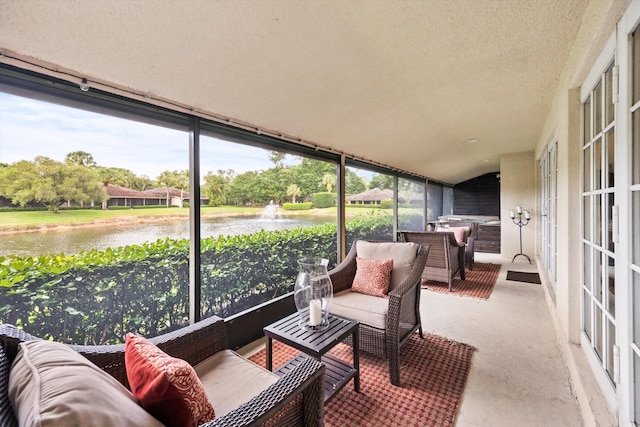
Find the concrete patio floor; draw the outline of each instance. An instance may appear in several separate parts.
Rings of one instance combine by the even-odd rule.
[[[473,357],[471,369],[457,421],[456,427],[503,426],[584,426],[578,403],[571,390],[568,371],[563,360],[547,305],[542,285],[511,281],[506,280],[508,270],[537,272],[536,264],[530,264],[522,257],[513,262],[496,254],[476,253],[476,262],[488,262],[502,265],[495,287],[489,299],[485,300],[426,291],[421,293],[421,312],[424,331],[476,346],[477,350]]]
[[[424,290],[421,294],[421,313],[424,332],[431,333],[472,345],[477,349],[473,356],[471,368],[455,427],[500,427],[504,426],[535,427],[560,427],[585,426],[578,403],[571,389],[568,369],[564,363],[544,294],[543,285],[511,281],[506,280],[508,270],[538,272],[537,267],[520,257],[513,263],[497,254],[476,253],[475,261],[502,265],[494,290],[488,300],[452,295]],[[263,338],[239,350],[241,354],[248,356],[265,347]]]

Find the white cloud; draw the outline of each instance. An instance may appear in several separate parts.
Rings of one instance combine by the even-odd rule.
[[[126,168],[139,176],[145,175],[154,179],[164,170],[189,170],[188,132],[176,130],[22,97],[0,92],[0,163],[10,164],[22,160],[32,160],[37,156],[45,156],[61,162],[69,152],[84,151],[91,154],[98,166]],[[200,144],[200,169],[202,177],[209,172],[231,169],[238,174],[253,170],[265,170],[273,166],[267,150],[251,146],[234,143],[203,135]],[[284,160],[284,164],[290,165],[299,163],[299,158],[288,154]],[[358,175],[369,176],[373,174],[363,169],[354,169]]]
[[[90,153],[99,166],[127,168],[137,175],[146,175],[153,179],[164,170],[183,170],[189,168],[188,133],[143,123],[25,98],[0,92],[0,162],[9,164],[22,160],[32,160],[37,156],[45,156],[61,162],[69,152],[84,151]],[[251,170],[264,170],[274,165],[269,161],[267,150],[222,141],[204,136],[201,140],[201,174],[220,169],[234,169],[238,174]]]

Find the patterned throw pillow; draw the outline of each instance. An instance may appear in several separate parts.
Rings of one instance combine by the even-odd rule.
[[[215,419],[215,412],[193,367],[183,360],[169,356],[148,340],[146,338],[129,333],[126,337],[125,350],[125,362],[128,380],[133,394],[147,411],[168,426],[196,426]]]
[[[383,260],[373,260],[356,257],[357,267],[356,272],[352,286],[352,291],[379,297],[386,297],[389,291],[391,276],[391,272],[393,268],[393,259]]]

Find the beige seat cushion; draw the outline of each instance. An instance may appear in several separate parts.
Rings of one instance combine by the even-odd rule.
[[[9,383],[9,396],[20,426],[138,426],[163,427],[161,423],[139,406],[132,393],[111,376],[100,369],[80,354],[60,343],[39,340],[21,343],[10,372]]]
[[[232,350],[223,350],[205,360],[194,367],[197,374],[215,410],[217,417],[222,416],[246,402],[264,390],[277,381],[279,377],[273,373],[241,356]]]
[[[334,295],[333,301],[330,310],[333,314],[352,319],[357,320],[361,323],[380,329],[386,329],[386,325],[388,310],[388,298],[377,297],[356,292],[349,290],[345,290]]]
[[[356,241],[356,252],[359,258],[380,260],[393,259],[393,269],[391,275],[391,280],[389,290],[392,290],[399,286],[409,275],[417,254],[417,244],[410,242],[378,242]]]

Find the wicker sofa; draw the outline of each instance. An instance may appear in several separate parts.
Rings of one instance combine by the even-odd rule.
[[[203,384],[216,412],[216,418],[212,421],[201,425],[206,427],[223,426],[255,426],[262,425],[285,426],[323,426],[323,389],[325,368],[319,361],[309,358],[295,370],[280,378],[228,349],[225,321],[215,316],[178,330],[149,339],[154,344],[169,355],[185,360],[194,367],[201,380],[203,366],[210,370],[206,373],[209,377],[220,374],[223,379],[225,372],[215,371],[228,369],[224,362],[212,364],[211,360],[219,356],[233,361],[236,370],[233,377],[222,384],[217,384],[219,394],[223,394],[227,402],[219,403],[213,400],[203,378]],[[13,362],[16,357],[21,342],[37,340],[42,341],[10,325],[0,325],[0,425],[14,425],[17,414],[9,401],[7,390]],[[80,359],[86,363],[85,358],[104,371],[96,370],[99,375],[105,376],[128,394],[128,382],[125,367],[125,345],[85,346],[71,345],[65,346],[54,342],[72,355],[81,354]],[[267,387],[251,396],[235,396],[231,386],[248,382],[254,382],[253,378],[241,378],[250,371],[268,379]],[[90,413],[85,425],[100,425],[96,422],[90,423]],[[105,400],[112,400],[114,396],[105,394]],[[129,417],[126,410],[122,409],[122,417]],[[99,406],[102,402],[96,401],[95,406]],[[235,404],[228,399],[237,399]]]

